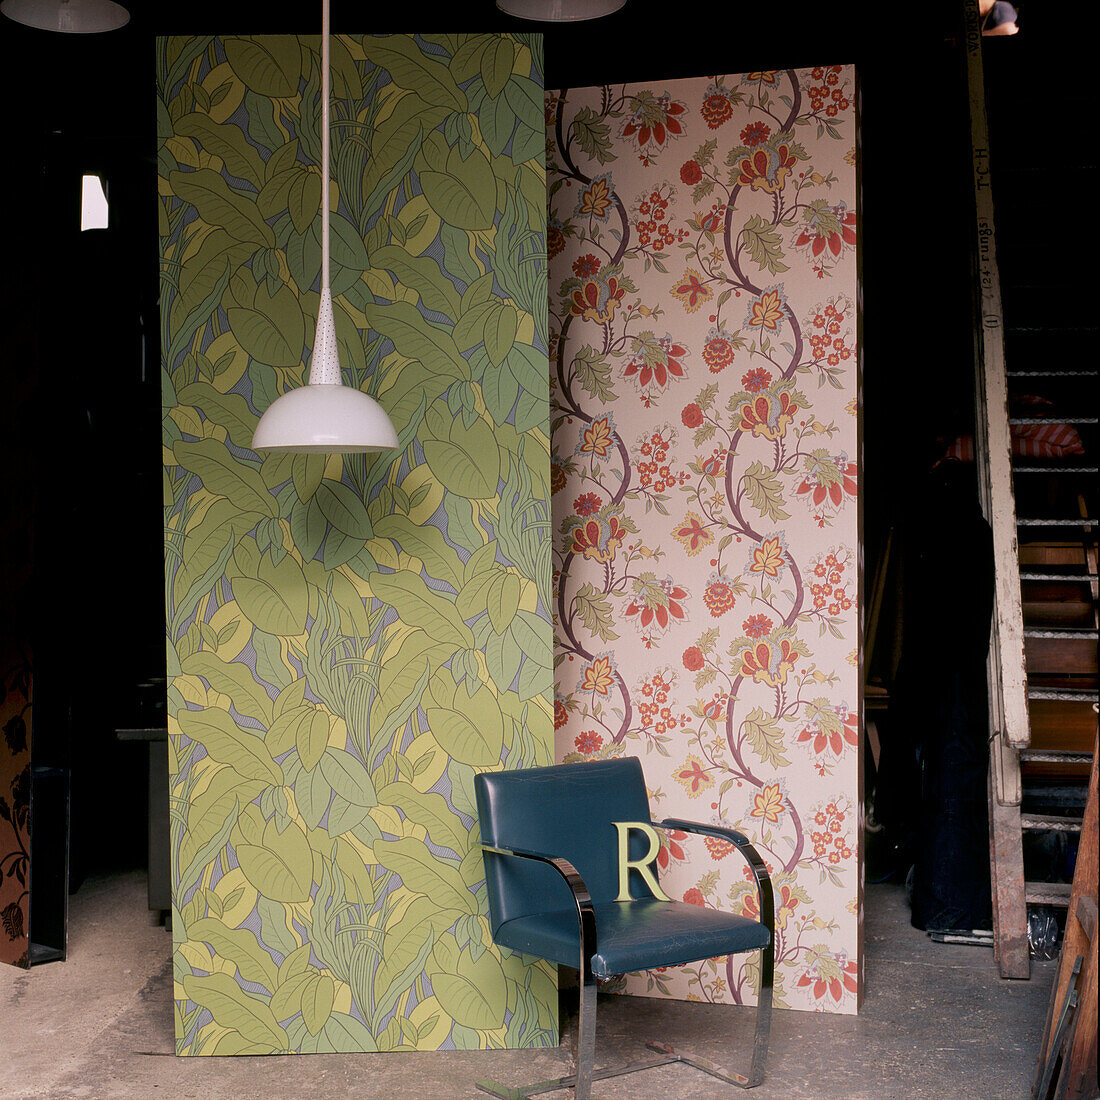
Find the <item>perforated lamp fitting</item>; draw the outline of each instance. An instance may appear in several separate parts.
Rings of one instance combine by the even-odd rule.
[[[294,453],[354,453],[394,449],[398,443],[396,431],[381,405],[369,395],[343,384],[337,345],[330,284],[330,259],[328,182],[330,155],[329,96],[330,78],[329,29],[329,0],[323,0],[322,61],[322,161],[324,168],[322,208],[322,284],[308,384],[281,395],[263,414],[253,435],[252,448],[257,451],[280,451]]]

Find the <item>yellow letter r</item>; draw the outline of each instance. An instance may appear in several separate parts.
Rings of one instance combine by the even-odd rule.
[[[651,824],[644,822],[613,822],[618,832],[618,851],[619,891],[616,901],[633,901],[629,891],[629,869],[637,870],[656,899],[667,902],[672,899],[661,889],[652,865],[660,849],[660,837]],[[640,831],[649,838],[649,848],[643,858],[631,862],[629,856],[629,834],[631,830]]]

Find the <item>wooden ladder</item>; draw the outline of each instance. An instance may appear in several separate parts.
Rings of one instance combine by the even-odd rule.
[[[1025,838],[1043,833],[1079,833],[1097,726],[1097,580],[1094,490],[1096,422],[1096,371],[1080,365],[1091,361],[1096,330],[1050,329],[1035,306],[1055,289],[1013,280],[1009,272],[1035,271],[1032,227],[1044,201],[1026,172],[1005,171],[1014,164],[1013,149],[997,162],[996,184],[991,170],[1003,135],[1011,145],[1011,132],[997,128],[997,95],[1027,70],[1024,37],[997,40],[984,56],[975,0],[968,0],[966,39],[980,300],[976,362],[975,447],[983,511],[994,532],[995,603],[988,670],[990,729],[990,829],[995,955],[1003,978],[1029,978],[1027,904],[1069,905],[1069,884],[1025,879]],[[987,79],[994,90],[987,106]]]

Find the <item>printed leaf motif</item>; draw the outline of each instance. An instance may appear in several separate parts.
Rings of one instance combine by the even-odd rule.
[[[617,158],[617,154],[613,152],[610,137],[610,128],[592,108],[585,106],[575,116],[569,129],[586,155],[600,164],[605,164]]]
[[[456,228],[471,231],[491,229],[496,208],[496,184],[489,161],[482,152],[476,149],[464,161],[457,148],[451,150],[446,162],[446,172],[425,171],[420,174],[420,181],[425,197],[432,208],[444,221]]]
[[[435,974],[433,978],[433,989],[442,1007],[459,1023],[469,1027],[482,1030],[491,1029],[502,1025],[506,1008],[507,986],[503,971],[497,958],[490,952],[483,953],[476,963],[472,961],[469,952],[463,952],[458,959],[456,972]]]
[[[255,466],[235,460],[221,442],[211,438],[193,442],[177,441],[172,448],[174,456],[179,464],[199,477],[210,492],[229,499],[240,512],[258,512],[265,515],[277,516],[277,506]]]
[[[229,765],[241,778],[277,783],[281,782],[281,773],[272,760],[261,737],[254,733],[241,729],[227,712],[213,708],[200,711],[181,710],[176,718],[180,729],[185,736],[202,744],[211,758]]]
[[[284,35],[259,35],[250,37],[228,38],[223,40],[226,56],[232,69],[244,84],[259,95],[279,98],[289,96],[297,90],[301,69],[301,53],[296,42]]]
[[[784,500],[782,486],[777,475],[763,466],[762,462],[756,461],[749,466],[744,475],[744,484],[749,493],[754,509],[774,521],[790,519],[789,515],[782,507]]]
[[[266,1001],[244,991],[229,975],[217,973],[205,976],[190,974],[185,975],[182,983],[187,998],[196,1004],[209,1010],[218,1024],[238,1033],[248,1042],[268,1052],[282,1051],[287,1047],[286,1031],[279,1025]]]
[[[370,327],[391,340],[399,352],[413,360],[431,366],[433,370],[451,378],[463,380],[469,378],[469,366],[459,352],[450,333],[431,326],[414,306],[404,302],[395,302],[388,305],[368,304],[364,312]]]
[[[756,755],[770,767],[786,766],[790,763],[783,752],[783,736],[778,721],[759,707],[754,707],[745,718],[743,725],[743,731]]]
[[[454,864],[435,857],[423,844],[409,837],[393,841],[381,840],[373,845],[374,853],[380,864],[398,875],[409,890],[430,898],[444,908],[475,914],[478,910],[475,897],[466,887]]]
[[[292,822],[280,833],[273,822],[269,822],[263,833],[262,844],[242,844],[237,846],[236,855],[243,874],[262,895],[272,900],[287,903],[301,903],[308,900],[313,879],[313,855],[306,835],[296,823]]]
[[[384,38],[365,38],[364,47],[369,59],[389,73],[392,80],[400,87],[412,90],[423,101],[452,110],[464,111],[467,105],[465,96],[459,89],[446,65],[440,61],[426,56],[411,37],[395,35]]]
[[[344,750],[328,747],[320,760],[321,770],[333,791],[353,805],[369,808],[379,804],[370,774],[361,760]]]
[[[266,633],[278,636],[297,636],[305,630],[308,597],[305,579],[300,567],[292,557],[286,556],[276,564],[268,554],[260,560],[255,577],[243,576],[233,580],[234,596],[248,618]]]
[[[481,56],[480,70],[488,96],[495,99],[503,90],[511,75],[515,56],[515,49],[513,44],[508,38],[493,36],[486,44]]]
[[[254,718],[266,725],[272,720],[272,702],[266,691],[253,677],[248,667],[237,662],[227,662],[208,651],[196,651],[180,661],[184,674],[202,676],[212,689],[233,699],[235,708],[239,714]]]
[[[579,349],[570,366],[575,374],[578,384],[600,404],[613,400],[615,395],[611,380],[611,368],[607,360],[588,344]]]
[[[773,275],[790,270],[788,266],[782,263],[783,255],[779,231],[773,228],[758,215],[753,215],[742,228],[742,236],[751,257],[758,267],[765,269]]]
[[[589,582],[585,582],[578,590],[573,601],[585,627],[589,632],[604,641],[616,640],[619,636],[612,628],[614,620],[610,602],[605,595]]]
[[[260,215],[255,205],[242,195],[232,191],[221,175],[207,168],[201,168],[191,172],[172,172],[169,181],[173,194],[194,206],[203,220],[212,226],[223,228],[231,238],[239,242],[270,247],[275,244],[274,234]]]
[[[451,492],[468,499],[486,499],[497,495],[500,457],[496,441],[492,431],[484,420],[479,419],[467,428],[460,420],[453,420],[447,425],[445,438],[425,439],[423,443],[425,458],[435,477]]]
[[[411,626],[419,626],[439,641],[465,648],[472,644],[472,635],[459,616],[453,603],[444,596],[429,588],[420,576],[407,571],[400,571],[392,574],[379,573],[372,576],[371,587],[376,596],[396,609],[401,620]]]
[[[273,296],[269,296],[266,285],[261,283],[257,288],[252,308],[232,308],[227,311],[230,326],[241,347],[253,358],[272,366],[291,367],[301,363],[305,337],[305,325],[298,299],[287,285],[280,286]]]
[[[256,149],[245,138],[240,128],[232,125],[215,123],[208,115],[197,112],[181,116],[174,124],[175,134],[194,138],[199,145],[222,160],[230,174],[238,178],[247,180],[259,189],[264,178],[264,165]]]

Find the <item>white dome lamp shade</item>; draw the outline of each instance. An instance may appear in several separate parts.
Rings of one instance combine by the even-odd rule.
[[[496,0],[496,6],[503,11],[518,18],[549,22],[563,22],[589,20],[609,15],[623,7],[626,0]]]
[[[329,92],[330,82],[329,23],[329,0],[323,0],[322,61],[321,99],[322,103],[322,158],[326,183],[322,199],[322,282],[315,337],[312,350],[308,385],[284,393],[265,410],[254,432],[252,446],[255,451],[279,451],[293,453],[358,453],[395,449],[398,444],[397,434],[387,414],[375,398],[343,384],[337,346],[330,283],[330,246],[328,188],[327,184],[330,156]]]
[[[130,15],[126,8],[109,0],[4,0],[0,5],[0,12],[15,22],[38,29],[66,33],[100,33],[118,29],[129,23]]]

